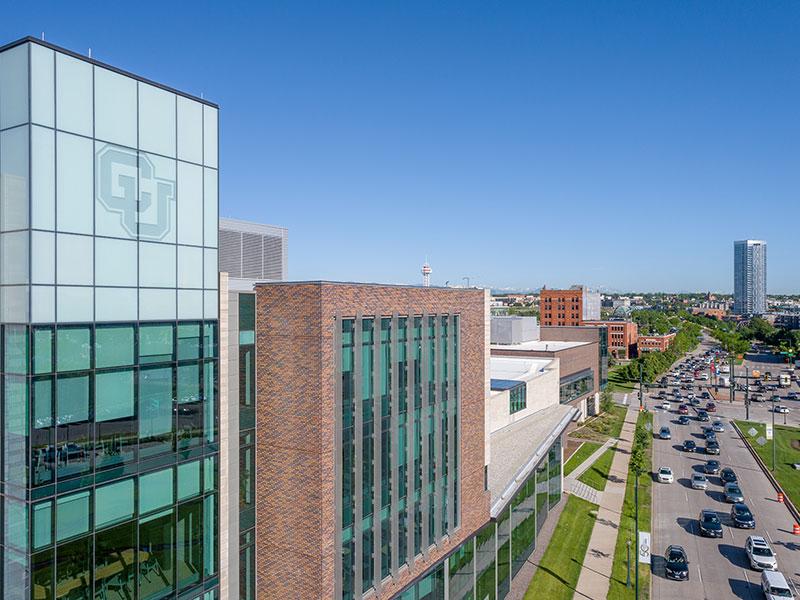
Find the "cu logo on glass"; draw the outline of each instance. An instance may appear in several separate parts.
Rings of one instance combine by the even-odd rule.
[[[98,191],[98,199],[109,212],[119,214],[121,225],[132,238],[161,240],[172,230],[172,212],[169,205],[175,201],[175,180],[159,177],[154,164],[146,155],[115,146],[107,145],[96,152]],[[137,177],[139,193],[137,195]]]

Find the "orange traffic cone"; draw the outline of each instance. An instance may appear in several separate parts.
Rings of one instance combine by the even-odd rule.
[[[793,527],[793,534],[798,535],[800,535],[800,524],[795,523]]]
[[[783,493],[778,492],[778,501],[779,503],[783,503],[784,502],[784,498]]]

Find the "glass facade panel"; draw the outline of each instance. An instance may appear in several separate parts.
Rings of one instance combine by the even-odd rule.
[[[176,246],[169,244],[139,242],[139,285],[145,287],[165,287],[174,288],[176,284]]]
[[[57,367],[58,371],[65,371],[84,370],[90,368],[91,354],[91,328],[82,326],[80,327],[59,327],[57,331]]]
[[[29,186],[28,159],[28,127],[22,126],[0,132],[0,231],[8,231],[22,229],[28,227],[28,192]]]
[[[140,113],[139,130],[139,147],[143,150],[174,158],[176,154],[176,97],[173,93],[139,82],[139,109]]]
[[[87,490],[57,498],[56,506],[57,521],[56,530],[56,537],[58,542],[77,536],[88,533],[91,526],[91,514],[90,510],[91,500],[91,492]]]
[[[31,129],[31,170],[36,176],[35,181],[31,187],[31,226],[38,229],[55,230],[55,134],[53,130],[33,125]]]
[[[198,164],[202,164],[203,150],[203,108],[200,104],[178,96],[177,101],[177,151],[179,159]]]
[[[217,155],[218,139],[218,112],[215,108],[203,105],[203,135],[204,139],[203,148],[203,162],[205,166],[216,168],[218,159]]]
[[[93,85],[92,66],[87,62],[56,52],[56,127],[60,130],[68,131],[86,136],[91,136],[93,132],[93,98],[92,89]]]
[[[95,528],[100,529],[113,524],[131,519],[135,514],[135,484],[134,479],[130,478],[107,485],[97,487],[95,491]]]
[[[203,181],[204,245],[210,247],[217,247],[218,225],[218,184],[217,171],[213,169],[204,168]]]
[[[147,494],[140,494],[139,501],[139,510],[140,514],[145,514],[164,507],[173,504],[174,495],[173,468],[169,468],[140,476],[140,489],[147,490]]]
[[[87,322],[93,320],[94,298],[92,287],[75,287],[59,286],[57,290],[57,317],[60,322],[68,323]]]
[[[95,120],[95,135],[98,139],[130,147],[136,147],[137,137],[137,103],[136,92],[137,84],[135,80],[96,66],[94,70]]]
[[[135,373],[133,369],[98,372],[95,377],[95,402],[96,438],[95,442],[96,470],[134,462],[138,436],[135,410],[134,387]]]
[[[139,375],[139,444],[140,457],[144,458],[168,452],[174,451],[173,383],[173,367],[168,367],[140,368]]]
[[[0,284],[23,284],[28,283],[28,231],[19,231],[0,234]]]
[[[136,597],[136,583],[137,563],[144,557],[144,553],[137,551],[136,532],[136,522],[130,522],[107,530],[97,534],[95,540],[95,599],[100,600],[115,600],[132,599]]]
[[[133,287],[137,286],[138,263],[136,242],[128,240],[101,238],[94,238],[95,254],[95,283],[99,286],[128,286]]]
[[[562,379],[560,383],[560,402],[564,404],[579,398],[584,395],[592,391],[594,387],[594,373],[590,370],[586,370],[569,376]]]
[[[95,292],[96,304],[95,317],[98,322],[103,321],[129,321],[136,320],[138,312],[138,301],[137,290],[134,288],[108,288],[96,287]]]
[[[71,600],[76,597],[81,598],[80,594],[90,586],[93,563],[93,546],[91,536],[70,542],[58,547],[56,562],[56,579],[55,583],[56,591],[55,600]]]
[[[55,123],[55,58],[53,50],[41,46],[37,44],[30,44],[31,79],[31,93],[30,97],[31,109],[31,122],[53,128]]]
[[[139,519],[139,600],[153,600],[163,598],[173,591],[175,587],[175,573],[174,569],[175,553],[175,509],[169,509],[146,518]]]
[[[172,289],[139,289],[139,316],[140,320],[175,320],[177,311],[176,306],[176,290]]]
[[[91,444],[93,436],[92,418],[90,400],[90,375],[71,375],[69,376],[60,376],[57,380],[56,423],[57,463],[58,463],[57,474],[59,478],[66,478],[75,475],[88,473],[91,469]]]
[[[94,146],[95,152],[95,192],[96,196],[94,201],[95,233],[99,235],[130,239],[137,238],[139,227],[139,208],[137,201],[139,193],[138,153],[132,149],[97,141]]]
[[[59,231],[92,235],[93,231],[93,146],[92,140],[58,131],[56,135],[57,154],[56,185],[57,199],[56,224]]]
[[[100,368],[129,366],[135,364],[134,349],[134,325],[97,325],[95,332],[95,367]]]
[[[183,288],[203,288],[203,250],[199,248],[187,246],[178,246],[178,287]]]
[[[178,244],[203,246],[203,169],[199,166],[178,161],[177,169],[178,197]]]
[[[55,235],[47,232],[31,231],[31,282],[37,284],[55,284]],[[24,264],[26,262],[23,258],[20,262]]]
[[[56,238],[57,242],[57,284],[62,285],[93,285],[93,239],[87,236],[63,234],[58,234]]]
[[[0,130],[24,123],[28,121],[28,44],[23,44],[0,53],[0,80],[3,84],[0,88]]]
[[[56,454],[54,450],[55,446],[54,413],[54,383],[52,377],[40,377],[32,379],[31,388],[32,419],[31,436],[31,469],[32,485],[37,486],[52,483],[55,477]]]
[[[174,360],[174,329],[172,325],[168,324],[142,324],[139,329],[139,363],[142,364],[162,362]]]

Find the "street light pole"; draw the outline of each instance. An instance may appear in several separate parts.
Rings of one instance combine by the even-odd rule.
[[[776,456],[776,448],[775,450],[776,443],[775,420],[775,396],[773,393],[772,400],[772,451],[772,472],[776,471],[775,470]]]
[[[730,403],[734,402],[735,378],[734,359],[734,355],[731,353],[730,360],[731,375],[730,380]]]
[[[639,600],[639,581],[638,558],[638,554],[640,550],[639,537],[638,498],[639,476],[639,469],[637,466],[636,471],[635,498],[635,504],[636,508],[635,513],[636,541],[636,555],[635,578],[635,591],[636,599]]]
[[[749,397],[749,370],[745,369],[746,381],[745,398],[746,416],[746,420],[750,421],[749,420],[749,404],[750,406]]]
[[[643,383],[642,384],[643,379],[642,364],[643,363],[639,362],[639,410],[641,411],[643,407],[643,391],[642,389]]]

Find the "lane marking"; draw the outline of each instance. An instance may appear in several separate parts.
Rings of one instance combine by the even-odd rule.
[[[729,531],[732,539],[735,540],[735,536],[734,535],[733,530],[729,525]]]
[[[688,494],[686,491],[685,494],[686,501],[688,504]]]
[[[765,532],[770,542],[770,545],[774,545],[774,543],[770,535],[768,530],[765,530]],[[773,551],[774,553],[774,550]]]
[[[698,567],[698,574],[699,580],[702,584],[702,575],[701,570],[699,564]]]

